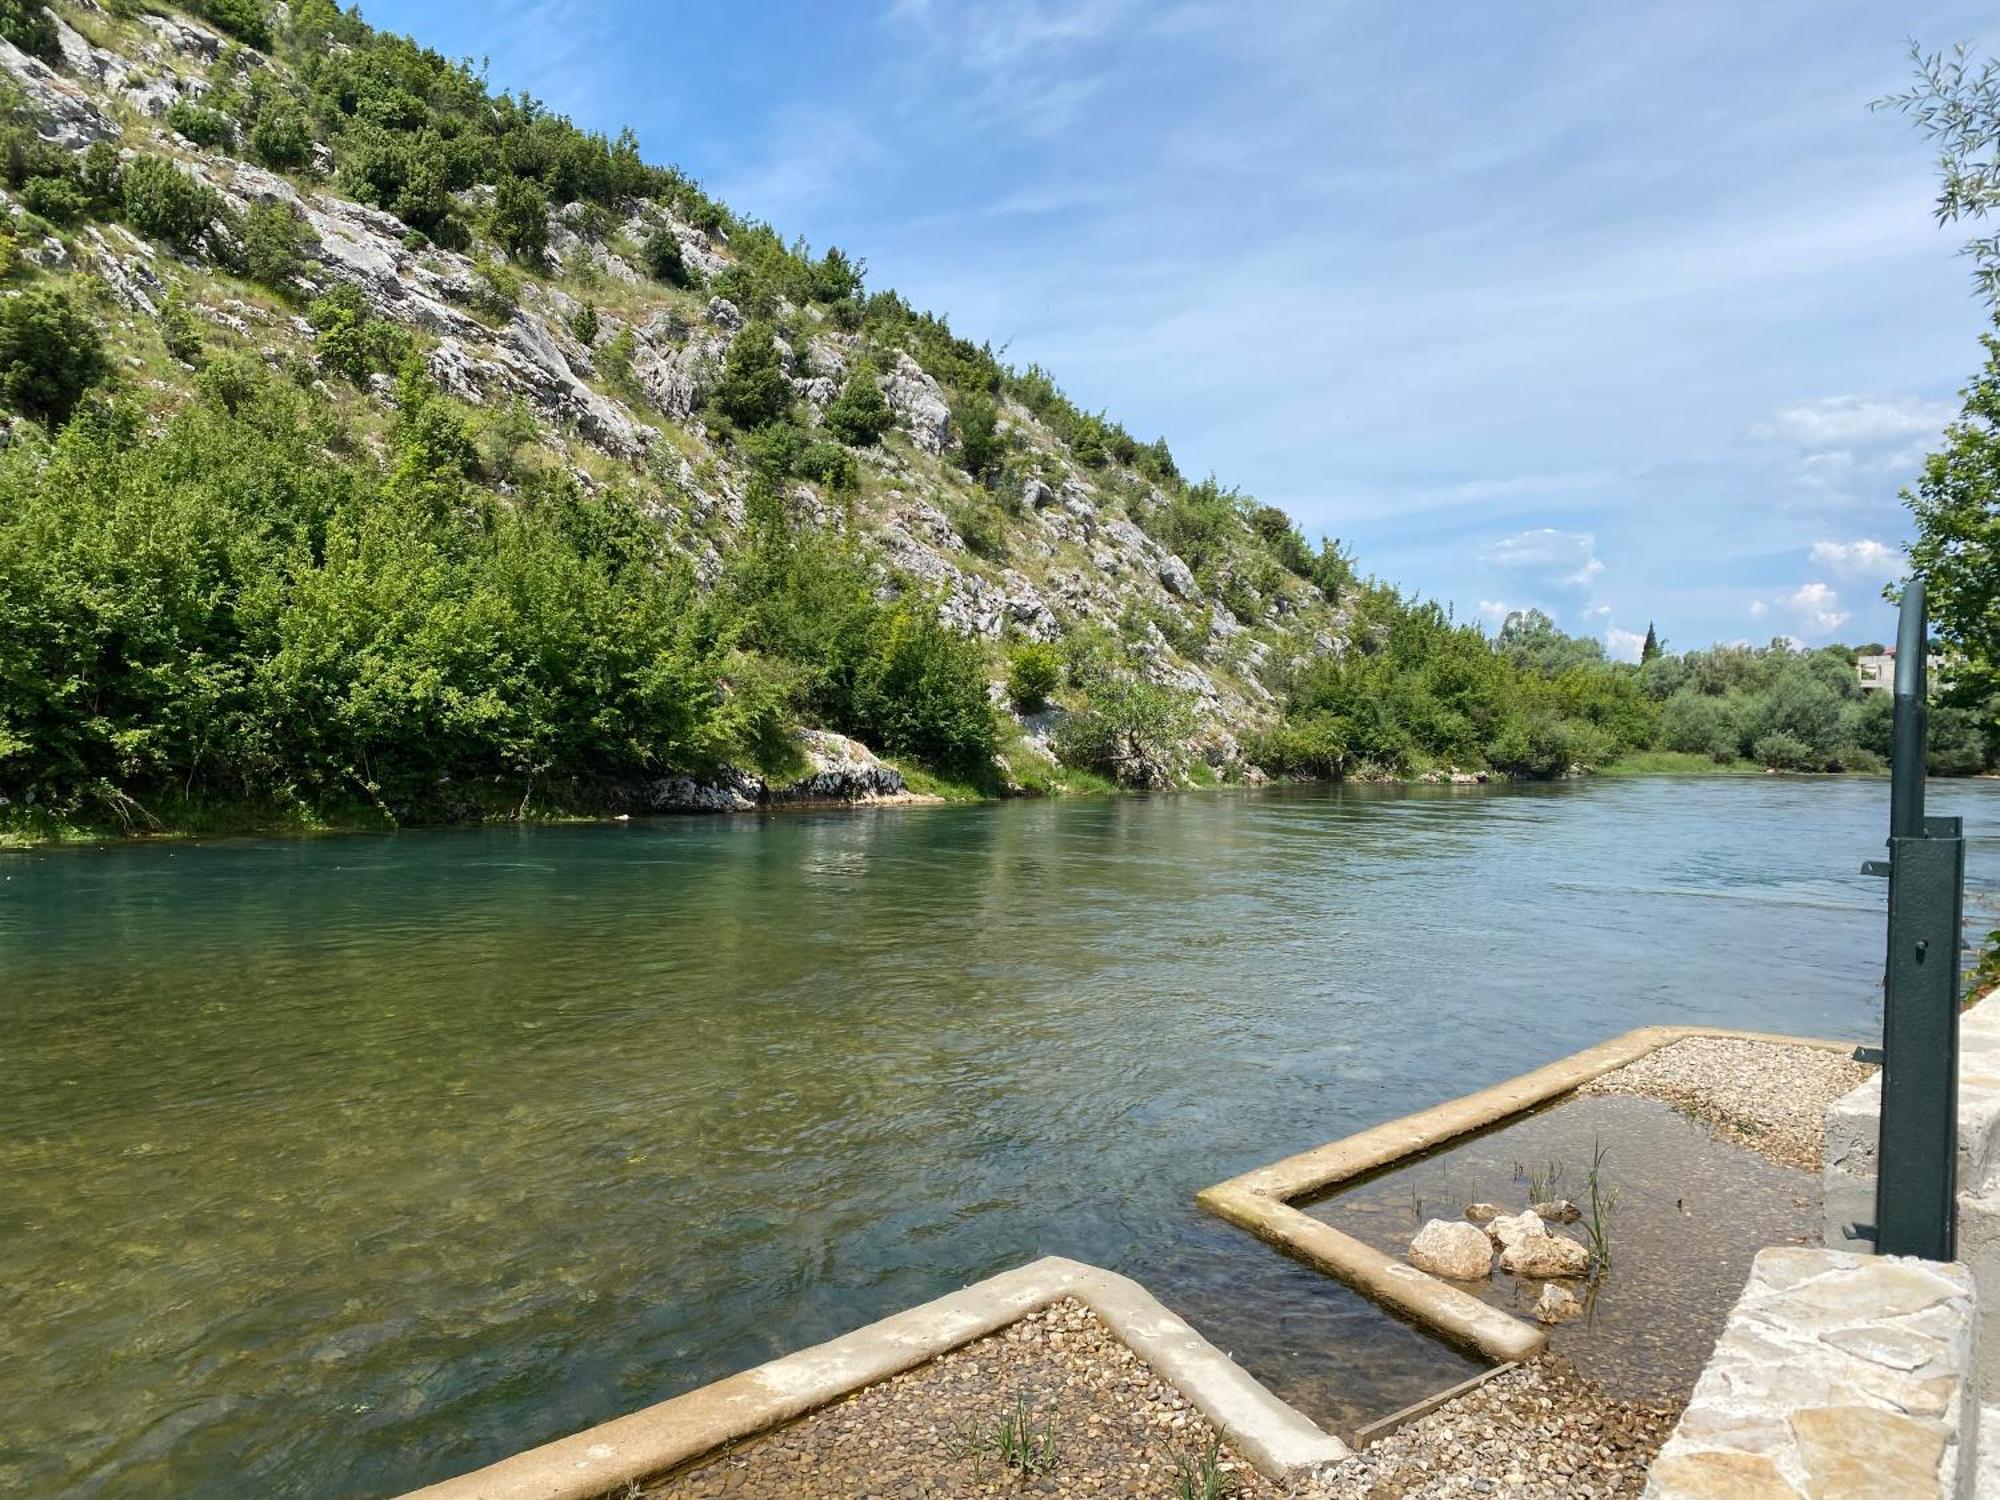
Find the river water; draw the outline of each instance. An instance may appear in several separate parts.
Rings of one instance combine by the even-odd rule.
[[[1504,789],[1319,789],[0,854],[0,1492],[61,1496],[385,1496],[678,1392],[1048,1252],[1132,1273],[1298,1405],[1338,1425],[1369,1420],[1470,1368],[1363,1300],[1194,1209],[1196,1189],[1260,1163],[1499,1079],[1644,1022],[1710,1022],[1860,1039],[1878,1031],[1883,885],[1855,873],[1883,842],[1886,782],[1716,778],[1611,780]],[[1931,811],[1963,813],[1972,831],[1969,923],[2000,923],[2000,783],[1937,783]]]

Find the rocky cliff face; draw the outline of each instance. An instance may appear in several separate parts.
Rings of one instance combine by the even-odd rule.
[[[313,330],[298,309],[339,283],[358,288],[372,314],[418,334],[429,371],[446,393],[479,408],[519,405],[537,418],[539,441],[586,486],[636,482],[654,496],[660,522],[712,580],[744,533],[749,468],[737,447],[703,423],[704,403],[733,344],[753,325],[741,308],[702,287],[736,264],[730,230],[697,228],[663,203],[632,199],[610,215],[594,205],[556,205],[548,217],[546,258],[514,287],[495,292],[495,248],[441,249],[388,211],[344,198],[333,185],[340,162],[320,143],[307,169],[283,174],[174,133],[167,112],[283,65],[185,15],[118,16],[84,0],[57,4],[61,61],[50,66],[0,41],[0,69],[18,88],[41,137],[72,151],[111,141],[125,157],[164,155],[214,191],[239,217],[262,204],[289,204],[302,227],[303,269],[275,291],[223,273],[213,230],[200,253],[182,254],[113,223],[49,232],[11,198],[4,202],[25,252],[41,264],[102,283],[114,341],[138,346],[173,292],[225,343],[292,370],[314,358]],[[1002,401],[999,428],[1012,451],[1001,477],[977,484],[962,467],[950,393],[905,349],[876,378],[896,423],[881,445],[856,449],[861,481],[847,496],[806,481],[787,481],[785,500],[805,523],[854,532],[878,564],[883,592],[922,590],[950,628],[990,645],[995,701],[1004,705],[1005,652],[1015,642],[1063,642],[1086,628],[1114,639],[1131,669],[1187,698],[1195,712],[1185,749],[1224,775],[1243,771],[1242,736],[1275,715],[1273,685],[1288,662],[1343,646],[1344,618],[1310,580],[1272,564],[1246,519],[1199,570],[1154,536],[1171,496],[1116,459],[1089,463],[1019,401]],[[822,306],[784,304],[776,309],[782,367],[807,422],[817,423],[861,354],[861,341]],[[662,227],[673,235],[697,288],[666,286],[641,269],[640,247]],[[125,356],[167,399],[185,372]],[[1047,754],[1047,714],[1012,753]],[[394,384],[383,375],[359,398],[388,411]],[[458,195],[468,221],[481,222],[483,187]],[[977,538],[964,535],[968,512],[987,518]]]

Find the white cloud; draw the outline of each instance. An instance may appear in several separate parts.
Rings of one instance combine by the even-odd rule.
[[[1504,623],[1507,615],[1514,612],[1514,607],[1501,601],[1487,600],[1481,599],[1478,604],[1479,613],[1496,627]]]
[[[1785,604],[1810,628],[1823,633],[1831,632],[1851,618],[1851,614],[1839,608],[1839,597],[1836,591],[1824,582],[1815,581],[1804,584],[1785,599]]]
[[[1481,560],[1494,567],[1572,587],[1586,587],[1603,571],[1604,565],[1595,555],[1595,540],[1591,534],[1544,527],[1528,530],[1487,543],[1480,550]]]
[[[1753,600],[1748,611],[1752,619],[1762,619],[1769,613],[1769,607],[1764,600]]]
[[[1816,541],[1811,548],[1810,558],[1813,563],[1842,573],[1886,578],[1899,570],[1902,557],[1897,550],[1878,540],[1863,538],[1850,542],[1824,540]]]
[[[1641,658],[1645,638],[1643,634],[1612,626],[1605,631],[1604,641],[1608,654],[1617,660],[1635,662]]]
[[[1813,449],[1852,444],[1867,444],[1936,433],[1956,414],[1951,403],[1904,397],[1833,396],[1799,404],[1781,410],[1773,419],[1752,429],[1753,437],[1783,439]]]

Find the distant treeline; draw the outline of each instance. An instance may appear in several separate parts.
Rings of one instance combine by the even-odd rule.
[[[1358,593],[1353,650],[1299,666],[1285,686],[1283,722],[1253,749],[1266,768],[1300,774],[1339,775],[1365,770],[1403,772],[1445,765],[1534,777],[1611,764],[1635,751],[1666,750],[1790,771],[1879,771],[1890,753],[1892,695],[1860,686],[1853,647],[1794,648],[1782,639],[1763,647],[1723,646],[1676,655],[1661,652],[1638,664],[1610,662],[1598,640],[1564,634],[1539,610],[1512,614],[1494,640],[1472,625],[1453,623],[1437,605],[1409,602],[1386,588],[1371,585]],[[2000,751],[2000,722],[1989,706],[1937,702],[1930,711],[1930,771],[1942,775],[1973,774],[1993,766]]]

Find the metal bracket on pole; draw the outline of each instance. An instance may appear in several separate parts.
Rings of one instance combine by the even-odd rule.
[[[1964,846],[1959,819],[1925,816],[1927,626],[1922,582],[1912,581],[1902,600],[1895,679],[1887,953],[1884,1008],[1882,1094],[1877,1170],[1875,1243],[1878,1252],[1949,1261],[1955,1258],[1956,1215],[1959,958],[1962,917]],[[1863,871],[1877,874],[1881,862],[1870,861]]]

